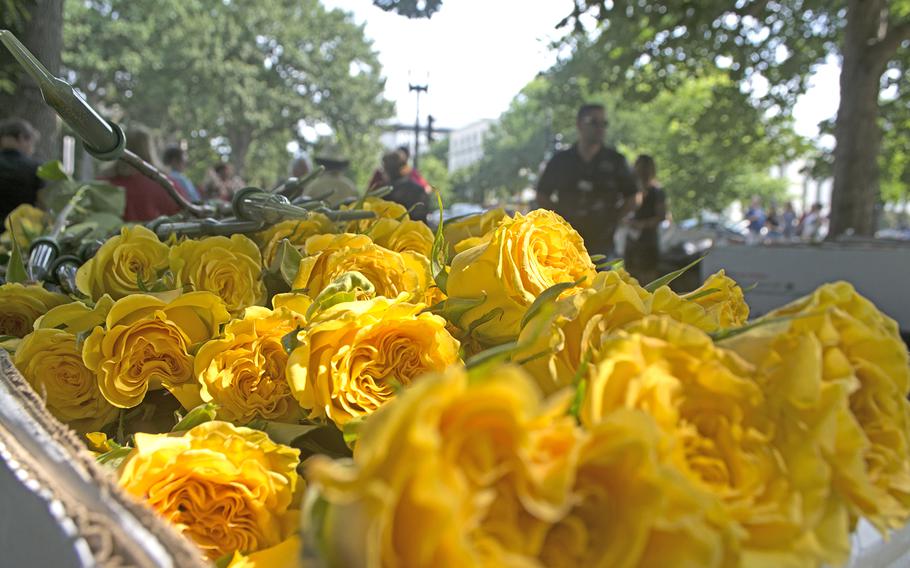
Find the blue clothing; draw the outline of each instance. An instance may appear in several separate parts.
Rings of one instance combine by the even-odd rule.
[[[750,207],[746,213],[746,217],[749,221],[749,230],[754,233],[759,233],[765,224],[766,218],[764,211],[758,207]]]
[[[170,177],[174,179],[184,190],[189,199],[193,202],[201,202],[201,197],[194,185],[186,176],[175,170],[171,170],[169,173]]]

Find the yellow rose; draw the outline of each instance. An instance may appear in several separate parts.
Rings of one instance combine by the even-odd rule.
[[[140,285],[150,287],[168,267],[168,246],[160,241],[154,232],[140,225],[129,227],[123,227],[119,235],[108,239],[91,259],[78,269],[76,281],[79,291],[96,300],[106,293],[116,300],[131,294],[142,292]]]
[[[827,559],[817,543],[822,534],[844,518],[826,508],[831,480],[823,469],[795,470],[788,467],[780,450],[773,444],[774,427],[760,386],[753,378],[754,368],[731,351],[715,347],[709,336],[696,328],[665,317],[649,317],[604,340],[589,369],[581,416],[583,424],[591,429],[618,408],[646,411],[673,442],[672,460],[681,473],[698,488],[722,498],[726,513],[746,530],[742,545],[747,557],[774,557],[793,565],[816,564]]]
[[[723,269],[707,278],[702,286],[690,293],[681,296],[672,291],[669,286],[662,286],[655,291],[651,300],[650,314],[666,314],[681,322],[689,324],[710,333],[726,328],[738,327],[744,325],[748,319],[749,309],[745,302],[742,290],[737,283],[725,275]]]
[[[282,337],[302,326],[303,318],[287,310],[272,311],[266,308],[254,307],[247,309],[243,318],[227,323],[222,338],[207,341],[196,353],[194,366],[196,375],[202,386],[201,396],[203,401],[217,403],[219,418],[238,423],[248,423],[256,418],[287,422],[297,422],[301,412],[285,377],[288,356],[282,344]]]
[[[272,297],[272,301],[273,309],[277,310],[285,308],[304,318],[314,300],[307,295],[293,292],[289,293],[277,294]]]
[[[105,328],[96,327],[84,343],[82,355],[86,366],[96,373],[101,393],[113,405],[122,408],[131,408],[141,403],[149,389],[167,388],[187,410],[201,404],[199,384],[195,378],[192,353],[197,345],[218,335],[221,325],[231,319],[221,299],[210,292],[193,292],[178,297],[169,303],[149,295],[132,295],[117,301],[106,316]]]
[[[237,314],[247,307],[264,303],[266,294],[265,287],[260,277],[262,260],[257,245],[245,235],[236,234],[229,237],[217,236],[196,240],[187,240],[171,248],[169,256],[170,262],[178,287],[188,286],[195,290],[203,290],[215,293],[223,299],[228,311]]]
[[[444,238],[450,249],[450,253],[456,253],[466,249],[463,245],[464,241],[471,239],[475,246],[498,226],[507,213],[501,208],[490,210],[478,215],[473,215],[444,223]]]
[[[588,350],[599,347],[603,337],[622,327],[647,315],[650,295],[633,280],[621,271],[610,270],[598,273],[589,288],[584,289],[573,295],[559,299],[552,309],[543,309],[526,324],[519,337],[519,343],[522,347],[515,359],[524,361],[523,365],[534,377],[545,392],[549,393],[572,384],[580,365]]]
[[[361,208],[366,211],[371,211],[376,214],[376,218],[352,221],[348,224],[347,231],[354,233],[361,233],[365,232],[380,219],[386,218],[396,220],[402,220],[408,218],[408,210],[403,206],[394,202],[375,197],[367,197],[364,201]],[[345,206],[341,206],[341,210],[352,210],[356,208],[357,203]]]
[[[298,478],[296,471],[300,451],[272,442],[265,433],[213,420],[181,434],[135,434],[135,448],[120,467],[119,484],[130,494],[147,503],[179,532],[188,537],[212,560],[237,551],[248,554],[278,545],[290,535],[285,517],[292,513],[292,502]]]
[[[445,328],[445,320],[433,314],[421,312],[426,305],[406,303],[403,295],[395,300],[382,297],[362,301],[341,303],[317,313],[298,336],[301,343],[291,354],[287,367],[287,376],[296,399],[316,417],[328,417],[339,425],[371,413],[393,397],[397,389],[408,385],[423,372],[440,370],[458,361],[458,343]]]
[[[43,399],[48,410],[54,417],[81,433],[95,431],[116,418],[117,410],[101,395],[95,375],[84,365],[75,335],[61,329],[37,329],[25,337],[16,350],[13,362],[38,395]]]
[[[480,342],[488,344],[499,344],[515,339],[519,332],[519,324],[526,310],[541,292],[558,283],[573,282],[584,278],[588,281],[581,286],[590,286],[595,274],[595,268],[578,233],[556,214],[545,210],[536,210],[525,216],[516,214],[514,219],[504,219],[485,243],[456,255],[453,259],[446,292],[450,298],[485,298],[482,304],[467,311],[456,323],[464,329],[494,310],[501,310],[501,315],[478,325],[475,332]],[[577,287],[563,293],[567,296],[581,289]]]
[[[301,345],[291,353],[287,367],[287,377],[294,395],[302,407],[308,409],[313,417],[328,417],[340,426],[355,418],[363,417],[373,412],[393,397],[397,389],[408,385],[424,372],[440,370],[458,361],[458,342],[445,330],[446,321],[437,315],[421,312],[426,305],[406,303],[402,295],[396,300],[380,297],[369,300],[337,304],[316,314],[298,336]]]
[[[822,286],[812,294],[768,314],[768,318],[788,317],[793,319],[754,328],[722,343],[759,367],[763,384],[783,433],[778,443],[791,454],[806,461],[811,455],[831,468],[835,489],[848,503],[851,518],[864,517],[882,530],[901,527],[910,515],[910,406],[907,400],[910,378],[907,349],[900,337],[897,324],[879,311],[846,281]]]
[[[288,239],[297,249],[302,249],[309,237],[315,235],[335,232],[334,224],[323,213],[312,213],[306,220],[287,220],[280,222],[266,230],[256,234],[255,239],[262,249],[262,259],[265,267],[269,267],[273,261],[279,245],[283,239]]]
[[[301,555],[301,543],[299,535],[292,535],[277,545],[246,555],[236,551],[226,568],[304,568]]]
[[[0,334],[22,338],[32,331],[35,321],[54,307],[71,301],[67,296],[45,290],[41,285],[31,284],[7,283],[0,286]]]
[[[487,237],[469,237],[460,241],[451,248],[451,254],[455,255],[475,247],[484,243]]]
[[[434,240],[434,234],[424,222],[407,219],[401,221],[385,218],[381,218],[376,221],[369,231],[369,235],[377,245],[398,252],[404,252],[408,251],[420,254],[426,257],[430,257]]]
[[[355,447],[353,463],[317,456],[308,461],[307,476],[318,497],[307,501],[324,504],[304,514],[304,530],[316,536],[317,544],[328,566],[353,566],[357,565],[465,567],[481,565],[481,549],[473,543],[483,538],[472,534],[497,495],[477,490],[473,483],[488,487],[519,467],[518,463],[519,447],[527,424],[541,413],[539,394],[528,379],[512,367],[493,373],[483,380],[469,381],[465,371],[454,366],[444,374],[428,375],[384,408],[368,418],[361,428],[361,435]]]
[[[33,239],[45,233],[45,222],[48,216],[44,211],[29,204],[21,204],[11,211],[4,220],[5,231],[0,238],[0,245],[7,250],[12,250],[13,234],[23,254],[27,253]]]
[[[79,301],[63,304],[53,308],[36,320],[34,325],[35,329],[46,328],[59,329],[75,335],[91,330],[95,327],[103,324],[114,302],[108,295],[104,295],[90,307],[84,303]]]
[[[404,292],[408,293],[414,301],[426,301],[432,283],[430,275],[430,264],[427,258],[419,254],[411,252],[398,253],[372,243],[368,236],[345,233],[340,235],[321,235],[308,239],[306,249],[307,256],[300,261],[298,272],[292,284],[293,289],[314,298],[328,285],[346,272],[358,272],[370,281],[375,288],[375,295],[393,298]]]
[[[662,450],[664,439],[649,416],[639,412],[619,410],[608,414],[582,438],[571,490],[573,507],[559,521],[547,527],[539,557],[543,566],[554,567],[597,566],[603,567],[670,566],[736,566],[739,553],[735,527],[722,514],[715,495],[696,489],[670,467]]]
[[[586,433],[566,414],[567,398],[542,399],[536,385],[517,367],[505,365],[468,373],[454,366],[443,374],[429,375],[362,423],[352,463],[318,456],[308,462],[311,496],[304,518],[304,531],[312,536],[327,566],[377,565],[392,566],[638,566],[675,558],[680,565],[730,566],[736,550],[731,528],[724,524],[715,498],[694,488],[661,461],[661,435],[647,416],[629,411],[617,412]]]

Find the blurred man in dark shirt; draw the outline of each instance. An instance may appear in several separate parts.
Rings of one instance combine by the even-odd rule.
[[[27,121],[13,118],[0,122],[0,224],[10,212],[18,206],[25,203],[35,205],[37,198],[37,192],[43,185],[43,181],[35,175],[40,163],[32,158],[39,134]]]
[[[539,206],[555,211],[567,220],[583,237],[589,254],[614,255],[613,239],[616,228],[620,220],[635,207],[634,195],[638,192],[635,179],[626,159],[615,150],[604,146],[604,139],[607,123],[604,107],[598,104],[585,104],[578,110],[576,124],[579,141],[568,149],[556,153],[548,163],[538,183],[537,198]]]

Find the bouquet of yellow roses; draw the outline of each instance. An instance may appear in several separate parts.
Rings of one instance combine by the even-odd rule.
[[[720,271],[687,295],[671,290],[669,277],[642,285],[618,266],[596,266],[577,232],[556,214],[542,210],[510,216],[500,211],[430,230],[397,205],[369,196],[358,205],[376,213],[376,219],[336,223],[318,214],[301,221],[284,221],[258,234],[163,240],[142,226],[124,227],[77,272],[78,298],[21,283],[0,285],[0,327],[19,370],[58,419],[84,435],[126,492],[145,502],[221,566],[285,566],[303,562],[331,566],[815,566],[844,563],[850,552],[850,533],[862,518],[885,532],[903,526],[910,514],[910,364],[896,325],[845,283],[835,283],[751,323],[741,287]]]

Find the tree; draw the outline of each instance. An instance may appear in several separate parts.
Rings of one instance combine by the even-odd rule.
[[[0,0],[0,29],[9,29],[54,75],[59,72],[61,58],[63,26],[63,0],[30,0],[24,1]],[[4,47],[0,47],[0,118],[17,117],[27,119],[41,134],[35,153],[42,158],[49,159],[59,157],[58,121],[54,111],[45,104],[36,83],[27,75]]]
[[[379,150],[377,120],[391,116],[393,106],[381,96],[384,85],[375,51],[364,37],[363,28],[352,23],[346,12],[325,10],[317,0],[262,0],[257,2],[186,0],[96,0],[67,3],[67,50],[64,62],[73,79],[91,100],[114,115],[154,126],[173,139],[188,139],[195,144],[212,145],[229,154],[237,169],[250,179],[272,180],[286,173],[289,157],[285,146],[294,139],[306,146],[315,142],[301,138],[300,125],[329,125],[338,143],[356,165],[369,155],[371,163]]]
[[[600,101],[606,104],[609,120],[608,143],[618,146],[631,161],[638,152],[655,156],[661,180],[665,183],[676,217],[688,217],[705,210],[720,211],[736,199],[747,199],[754,194],[778,198],[785,188],[782,180],[770,180],[767,172],[784,157],[801,149],[786,120],[766,118],[725,74],[683,81],[675,92],[665,91],[641,101],[618,92],[594,92],[582,72],[566,76],[564,62],[527,84],[492,130],[485,144],[484,158],[465,186],[475,189],[475,194],[494,192],[512,195],[534,181],[544,162],[551,154],[556,140],[575,141],[575,112],[583,102]]]
[[[768,80],[771,88],[758,105],[782,114],[790,110],[797,96],[805,90],[813,68],[833,52],[841,56],[840,104],[836,118],[831,234],[836,235],[852,230],[865,236],[874,232],[875,206],[879,199],[878,153],[880,149],[879,100],[884,72],[898,68],[893,64],[905,57],[910,41],[910,0],[710,0],[682,3],[672,0],[575,0],[575,8],[558,26],[572,26],[575,32],[565,40],[571,46],[593,44],[599,61],[596,77],[600,84],[615,86],[621,83],[645,85],[637,72],[645,66],[654,71],[647,76],[672,89],[687,77],[698,76],[722,64],[736,82],[747,82],[758,73]],[[411,0],[384,0],[386,7],[412,16]],[[908,94],[904,89],[897,97],[906,101]],[[585,25],[590,19],[597,23],[591,29]]]

